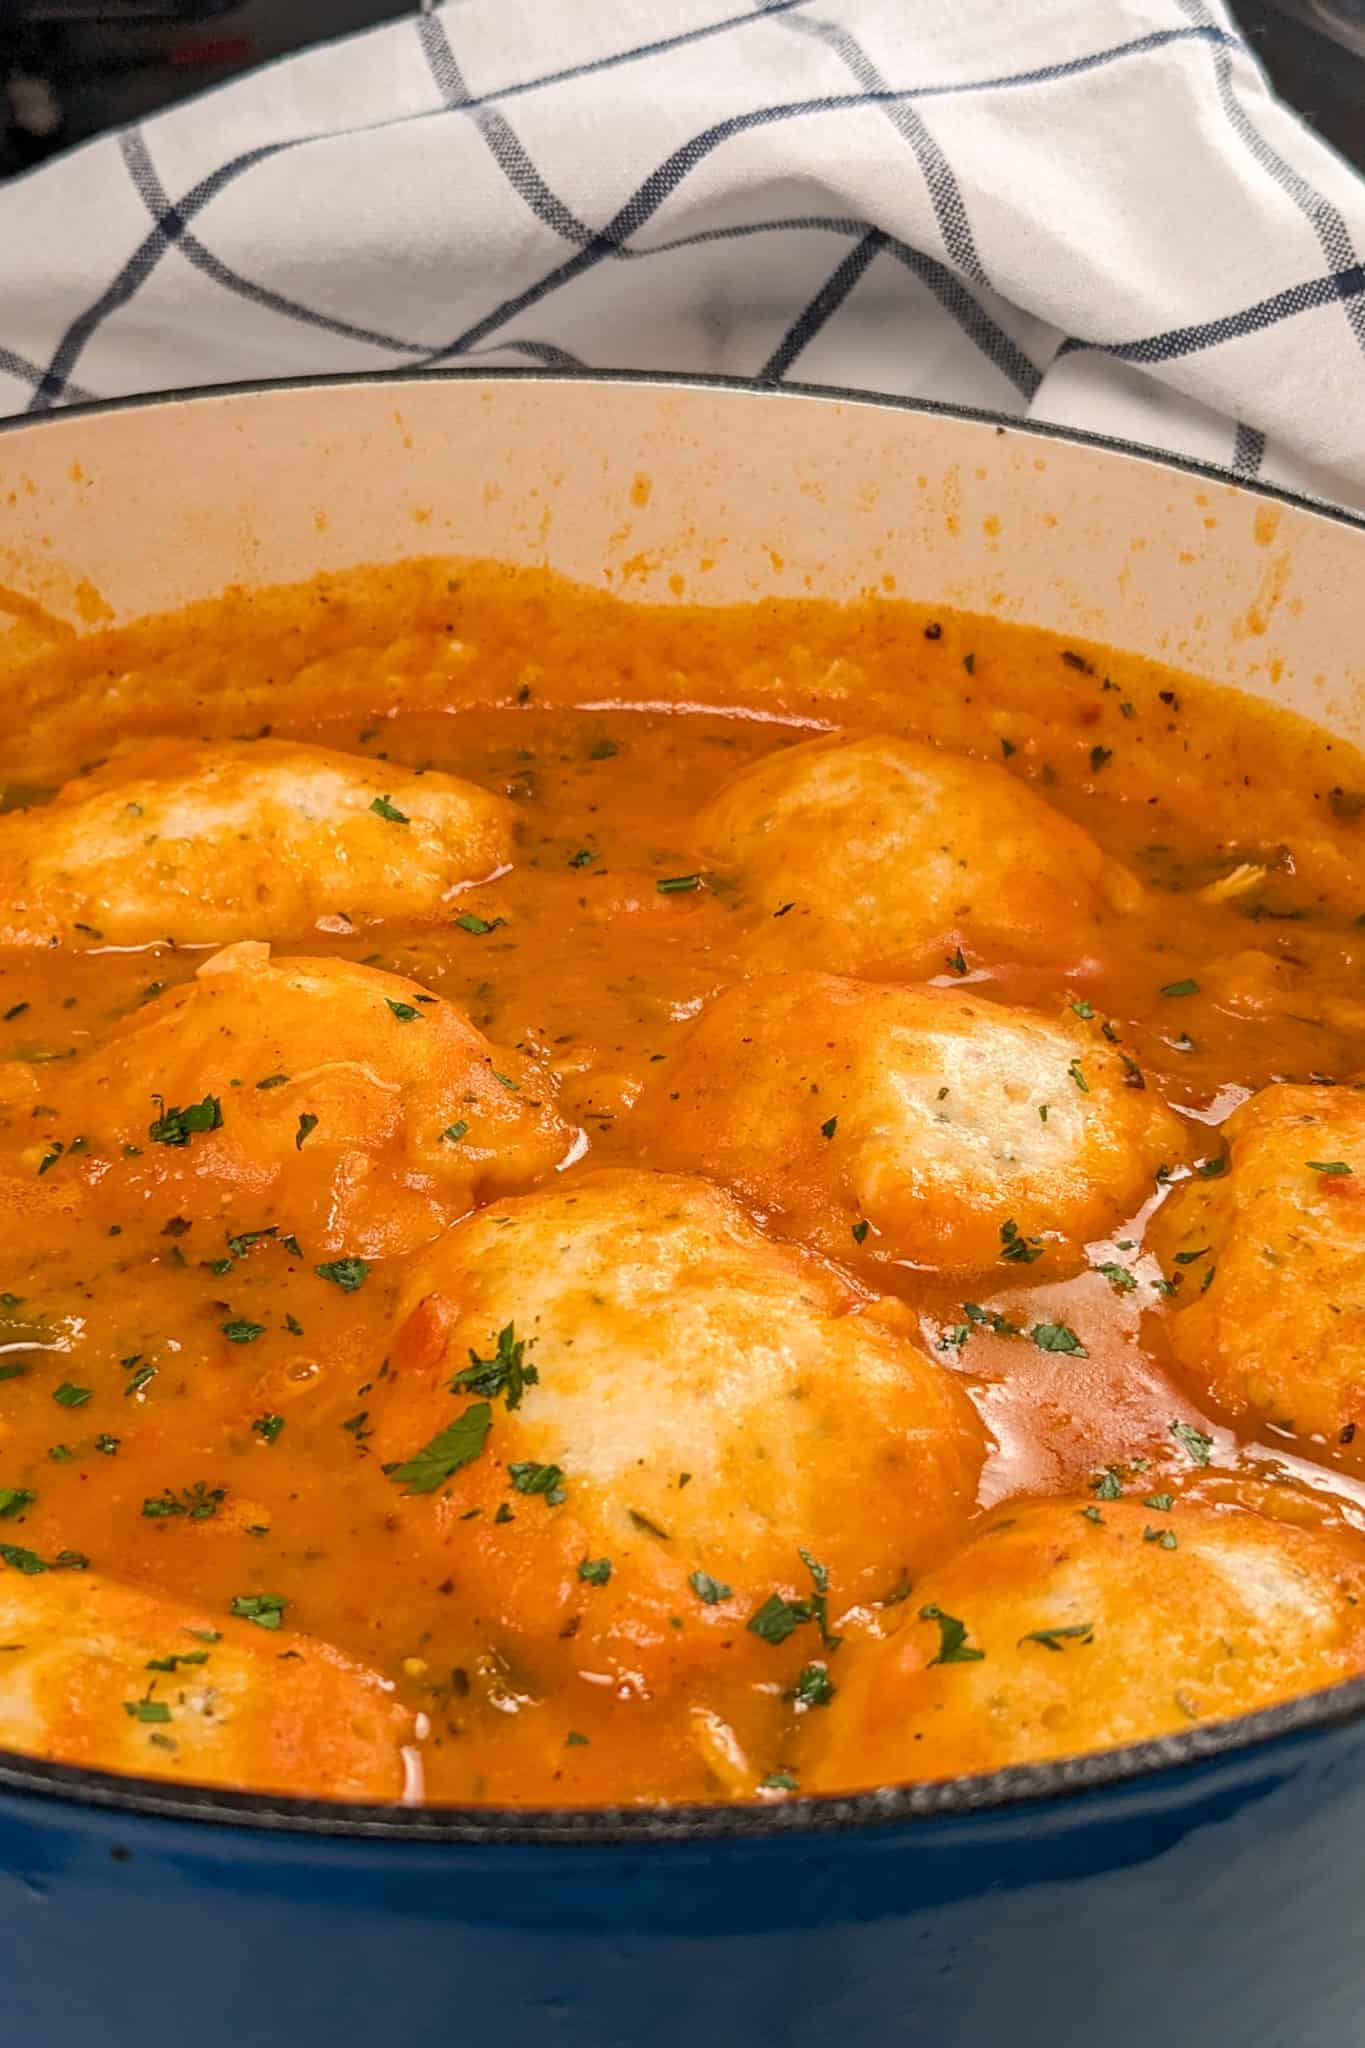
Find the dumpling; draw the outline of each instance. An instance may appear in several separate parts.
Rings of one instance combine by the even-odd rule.
[[[42,1086],[60,1115],[33,1125],[26,1098],[0,1095],[6,1144],[35,1153],[35,1166],[55,1150],[62,1171],[47,1173],[49,1186],[65,1185],[71,1169],[124,1211],[138,1199],[169,1213],[217,1216],[250,1198],[252,1224],[308,1233],[309,1248],[378,1257],[411,1249],[484,1196],[527,1182],[565,1158],[575,1135],[554,1110],[550,1080],[532,1060],[489,1044],[456,1006],[403,977],[337,959],[271,959],[267,945],[245,941],[207,959],[192,982],[157,997],[127,1020],[108,1043]],[[0,1070],[12,1090],[34,1085],[28,1069]]]
[[[1044,1249],[1075,1248],[1130,1214],[1152,1190],[1152,1174],[1188,1149],[1179,1121],[1095,1031],[947,990],[898,988],[813,973],[757,977],[725,992],[706,1009],[675,1056],[654,1070],[637,1122],[651,1157],[663,1165],[705,1171],[828,1252],[850,1256],[858,1243],[874,1254],[956,1272],[1032,1262]]]
[[[766,757],[722,790],[696,821],[700,849],[712,861],[738,870],[742,887],[764,914],[749,947],[755,963],[915,977],[938,971],[961,945],[967,959],[1080,961],[1094,953],[1100,920],[1138,906],[1140,885],[1090,837],[1004,769],[916,741],[884,736],[807,742]]]
[[[413,1554],[533,1682],[586,1669],[648,1694],[702,1664],[785,1685],[804,1658],[818,1657],[844,1608],[890,1589],[964,1525],[984,1457],[985,1435],[961,1383],[917,1348],[904,1310],[875,1300],[814,1255],[769,1243],[728,1196],[700,1180],[623,1169],[602,1171],[476,1213],[427,1250],[410,1273],[387,1371],[367,1397],[378,1452],[412,1534]]]
[[[358,923],[382,917],[436,917],[461,884],[486,879],[512,857],[513,812],[505,800],[447,774],[423,773],[327,749],[277,740],[201,743],[165,738],[116,754],[97,769],[66,784],[51,802],[0,818],[0,945],[204,943],[305,934],[325,915]]]
[[[279,1611],[263,1605],[264,1627],[213,1608],[188,1606],[168,1595],[78,1571],[29,1571],[6,1564],[0,1571],[0,1744],[65,1763],[191,1783],[310,1797],[386,1802],[420,1793],[421,1755],[414,1715],[397,1702],[391,1682],[324,1641],[280,1627]]]
[[[1365,1458],[1365,1094],[1354,1088],[1280,1084],[1269,1086],[1237,1109],[1222,1128],[1228,1147],[1225,1172],[1178,1187],[1156,1220],[1152,1243],[1178,1287],[1169,1328],[1173,1352],[1190,1377],[1231,1419],[1284,1426],[1358,1464]]]
[[[944,1566],[918,1581],[894,1638],[848,1647],[841,1656],[840,1690],[825,1712],[805,1716],[801,1735],[810,1748],[802,1789],[832,1791],[996,1769],[1121,1745],[1240,1715],[1365,1671],[1365,1545],[1353,1533],[1274,1520],[1271,1490],[1246,1487],[1246,1498],[1268,1512],[1177,1497],[1169,1509],[1135,1499],[1095,1502],[1057,1500],[1008,1511]]]

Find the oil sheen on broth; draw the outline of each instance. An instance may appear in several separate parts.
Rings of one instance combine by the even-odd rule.
[[[553,1804],[794,1796],[1072,1754],[1239,1713],[1365,1670],[1365,928],[1365,763],[1305,723],[1135,658],[1002,623],[886,602],[647,607],[489,566],[423,562],[223,600],[41,652],[14,670],[0,865],[0,1744],[141,1775],[348,1799]]]

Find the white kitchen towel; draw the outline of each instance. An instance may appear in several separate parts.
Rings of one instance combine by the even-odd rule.
[[[868,389],[964,404],[1143,440],[1365,507],[1365,182],[1278,103],[1222,0],[578,0],[449,0],[449,4],[276,64],[0,186],[0,411],[31,412],[94,397],[278,376],[422,366],[536,364],[704,372]]]

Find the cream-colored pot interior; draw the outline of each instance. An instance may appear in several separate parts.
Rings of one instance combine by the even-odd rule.
[[[630,598],[717,601],[772,594],[847,597],[873,590],[954,605],[1107,641],[1290,705],[1353,737],[1365,736],[1365,639],[1359,627],[1365,531],[1351,521],[1104,446],[872,402],[669,383],[438,376],[248,390],[45,418],[0,432],[0,624],[22,632],[33,603],[82,627],[166,609],[239,583],[282,582],[353,564],[444,552],[542,565]]]

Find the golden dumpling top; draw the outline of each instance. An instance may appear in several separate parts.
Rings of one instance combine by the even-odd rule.
[[[1140,902],[1139,886],[1091,837],[1004,769],[911,739],[882,736],[807,742],[766,756],[720,792],[696,820],[697,839],[708,859],[735,870],[759,917],[749,947],[755,964],[913,977],[941,971],[960,946],[969,962],[1051,959],[1062,970],[1095,954],[1104,921]]]
[[[435,917],[463,884],[484,879],[510,859],[513,848],[512,810],[504,800],[449,774],[411,770],[318,747],[277,740],[194,742],[167,738],[132,747],[65,785],[51,803],[0,817],[0,946],[98,943],[195,945],[306,935],[322,917],[358,924],[385,917]]]
[[[1151,1193],[1153,1173],[1189,1149],[1181,1125],[1099,1033],[952,990],[898,988],[813,973],[756,977],[721,994],[703,1013],[676,1054],[656,1067],[638,1114],[641,1142],[659,1164],[708,1171],[800,1236],[842,1257],[865,1252],[956,1273],[1032,1263],[1046,1253],[1071,1253],[1130,1214]]]
[[[985,1435],[961,1386],[908,1337],[905,1311],[875,1301],[818,1258],[768,1242],[729,1196],[697,1179],[620,1169],[483,1209],[432,1245],[409,1272],[388,1374],[368,1395],[376,1451],[389,1467],[415,1549],[433,1556],[437,1575],[463,1570],[480,1617],[543,1674],[566,1656],[640,1671],[651,1688],[701,1660],[780,1679],[786,1667],[747,1625],[766,1600],[808,1602],[827,1574],[829,1615],[888,1590],[966,1523],[985,1450]],[[579,1564],[604,1558],[609,1570],[599,1585]],[[797,1647],[811,1653],[820,1639],[806,1628]]]

